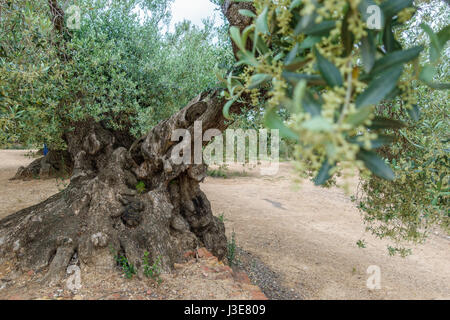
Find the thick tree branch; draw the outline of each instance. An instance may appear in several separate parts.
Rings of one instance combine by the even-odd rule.
[[[48,3],[52,17],[51,19],[54,27],[60,34],[63,34],[65,30],[64,21],[64,12],[59,6],[57,2],[57,0],[48,0]]]
[[[230,26],[234,26],[238,27],[241,33],[248,26],[252,23],[252,18],[242,15],[238,12],[243,9],[249,10],[255,13],[255,9],[252,3],[246,2],[235,2],[231,0],[226,0],[222,6],[222,11],[229,22]],[[237,52],[240,50],[232,40],[232,45],[234,54],[237,60]],[[251,42],[249,39],[246,47],[250,50],[252,46]]]

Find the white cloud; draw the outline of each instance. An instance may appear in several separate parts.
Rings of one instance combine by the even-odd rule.
[[[175,0],[172,6],[172,17],[171,30],[175,24],[184,20],[188,20],[192,21],[195,25],[202,26],[202,19],[216,16],[214,21],[219,22],[220,18],[219,12],[214,9],[218,8],[208,0]]]

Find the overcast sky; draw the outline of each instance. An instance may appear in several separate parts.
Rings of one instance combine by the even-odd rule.
[[[177,23],[182,21],[186,19],[191,21],[198,26],[202,26],[202,19],[215,16],[217,23],[220,19],[219,12],[215,11],[216,6],[212,4],[209,0],[175,0],[172,6],[172,26]]]

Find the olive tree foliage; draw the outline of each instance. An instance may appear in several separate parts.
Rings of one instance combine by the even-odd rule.
[[[390,160],[397,178],[393,181],[385,181],[376,177],[365,177],[361,179],[360,192],[356,199],[364,216],[368,229],[380,237],[389,237],[399,243],[403,238],[415,242],[423,242],[428,234],[435,230],[434,225],[440,225],[449,233],[449,209],[448,204],[449,188],[448,179],[449,165],[448,160],[450,123],[448,117],[448,90],[435,90],[436,83],[449,83],[449,47],[444,44],[432,44],[434,35],[445,29],[450,17],[450,8],[444,1],[425,1],[416,3],[418,7],[417,14],[403,26],[396,30],[402,44],[408,48],[416,44],[421,44],[426,48],[421,54],[422,73],[418,77],[423,81],[413,80],[412,84],[418,108],[406,113],[403,100],[399,99],[382,103],[376,109],[378,115],[386,117],[394,116],[405,123],[405,127],[390,132],[395,138],[392,144],[379,150],[382,155]],[[411,251],[402,246],[389,246],[389,253],[407,254]],[[442,45],[442,52],[439,56],[436,49]]]
[[[213,89],[221,85],[215,74],[216,66],[231,67],[233,62],[233,57],[229,40],[225,38],[226,34],[226,30],[221,27],[214,27],[214,20],[206,20],[202,30],[188,21],[184,21],[176,25],[174,33],[168,35],[166,40],[170,49],[165,56],[166,61],[165,64],[167,71],[160,76],[167,78],[166,83],[175,83],[170,89],[169,95],[173,98],[173,103],[184,105],[196,94],[203,90]],[[166,112],[166,116],[162,115],[161,119],[166,118],[172,114]],[[184,95],[185,92],[190,92],[189,96]],[[215,50],[210,50],[212,46]]]
[[[83,0],[75,2],[81,10],[79,29],[67,29],[62,33],[55,32],[51,13],[46,0],[30,1],[25,0],[9,1],[1,0],[0,5],[0,145],[17,142],[33,145],[38,145],[45,141],[53,149],[65,148],[64,133],[73,129],[74,123],[87,119],[93,119],[115,129],[128,131],[137,137],[182,107],[200,91],[214,86],[217,80],[214,74],[214,66],[231,57],[229,46],[221,41],[211,41],[217,32],[211,24],[201,28],[186,23],[178,25],[174,34],[167,33],[172,0],[129,0],[125,1]],[[72,18],[70,9],[71,1],[60,1],[61,8],[67,11],[66,19]]]
[[[380,238],[389,237],[396,244],[388,248],[391,254],[408,252],[399,242],[405,241],[421,242],[436,225],[449,231],[449,216],[448,197],[449,193],[448,80],[448,51],[446,45],[450,37],[450,29],[448,25],[449,7],[445,2],[435,1],[390,0],[386,1],[360,0],[249,0],[255,10],[240,10],[241,15],[253,18],[253,24],[242,30],[232,26],[230,34],[239,51],[238,56],[242,72],[230,72],[225,80],[228,88],[225,96],[229,101],[224,108],[224,115],[228,116],[229,108],[236,102],[250,100],[254,106],[265,105],[265,125],[278,129],[285,138],[295,141],[296,159],[302,176],[312,178],[317,185],[329,185],[336,182],[336,176],[351,177],[360,172],[360,193],[357,198],[367,229]]]
[[[37,139],[43,141],[44,137],[50,137],[59,131],[56,117],[58,102],[66,97],[65,92],[59,85],[63,83],[63,67],[59,62],[58,50],[53,44],[57,42],[58,36],[51,32],[52,26],[48,13],[48,6],[36,6],[34,2],[16,1],[0,1],[0,141],[2,145],[12,142],[18,141],[21,135],[33,132],[38,135]],[[46,123],[47,134],[42,132],[42,123]]]

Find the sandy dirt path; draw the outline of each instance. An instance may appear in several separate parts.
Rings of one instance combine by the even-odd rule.
[[[319,188],[306,181],[298,190],[292,181],[295,176],[290,165],[284,162],[279,173],[276,177],[259,177],[256,170],[245,177],[221,178],[208,178],[202,187],[210,200],[216,215],[224,214],[228,234],[235,230],[238,245],[260,259],[273,270],[280,274],[284,285],[304,299],[450,299],[450,239],[442,235],[433,235],[426,244],[413,249],[414,254],[406,258],[390,257],[387,252],[387,242],[378,240],[365,233],[363,224],[358,211],[345,193],[338,188],[326,189]],[[54,180],[14,181],[9,181],[19,166],[28,164],[32,160],[25,157],[26,151],[0,151],[0,218],[45,199],[59,190],[63,186]],[[369,276],[366,272],[369,266],[378,266],[381,271],[381,290],[369,290],[365,284]],[[367,248],[361,249],[356,246],[356,241],[362,238],[367,239]]]
[[[18,181],[9,181],[15,174],[20,166],[25,166],[32,162],[34,158],[28,157],[29,151],[19,150],[0,150],[0,219],[12,213],[43,201],[60,190],[64,188],[64,184],[56,179],[44,180]]]
[[[273,270],[282,275],[285,286],[289,287],[305,299],[450,299],[450,239],[443,235],[432,235],[424,245],[413,248],[413,255],[406,258],[388,256],[387,242],[376,239],[364,232],[364,226],[358,210],[342,190],[337,188],[327,189],[315,187],[311,182],[306,182],[297,189],[292,181],[294,176],[291,165],[283,163],[277,177],[236,177],[231,179],[209,178],[202,187],[212,204],[214,213],[224,214],[228,234],[235,230],[238,245],[258,257]],[[369,275],[366,270],[373,265],[379,267],[381,272],[381,290],[369,290],[366,285]],[[356,242],[363,237],[369,243],[365,249],[358,248]]]

